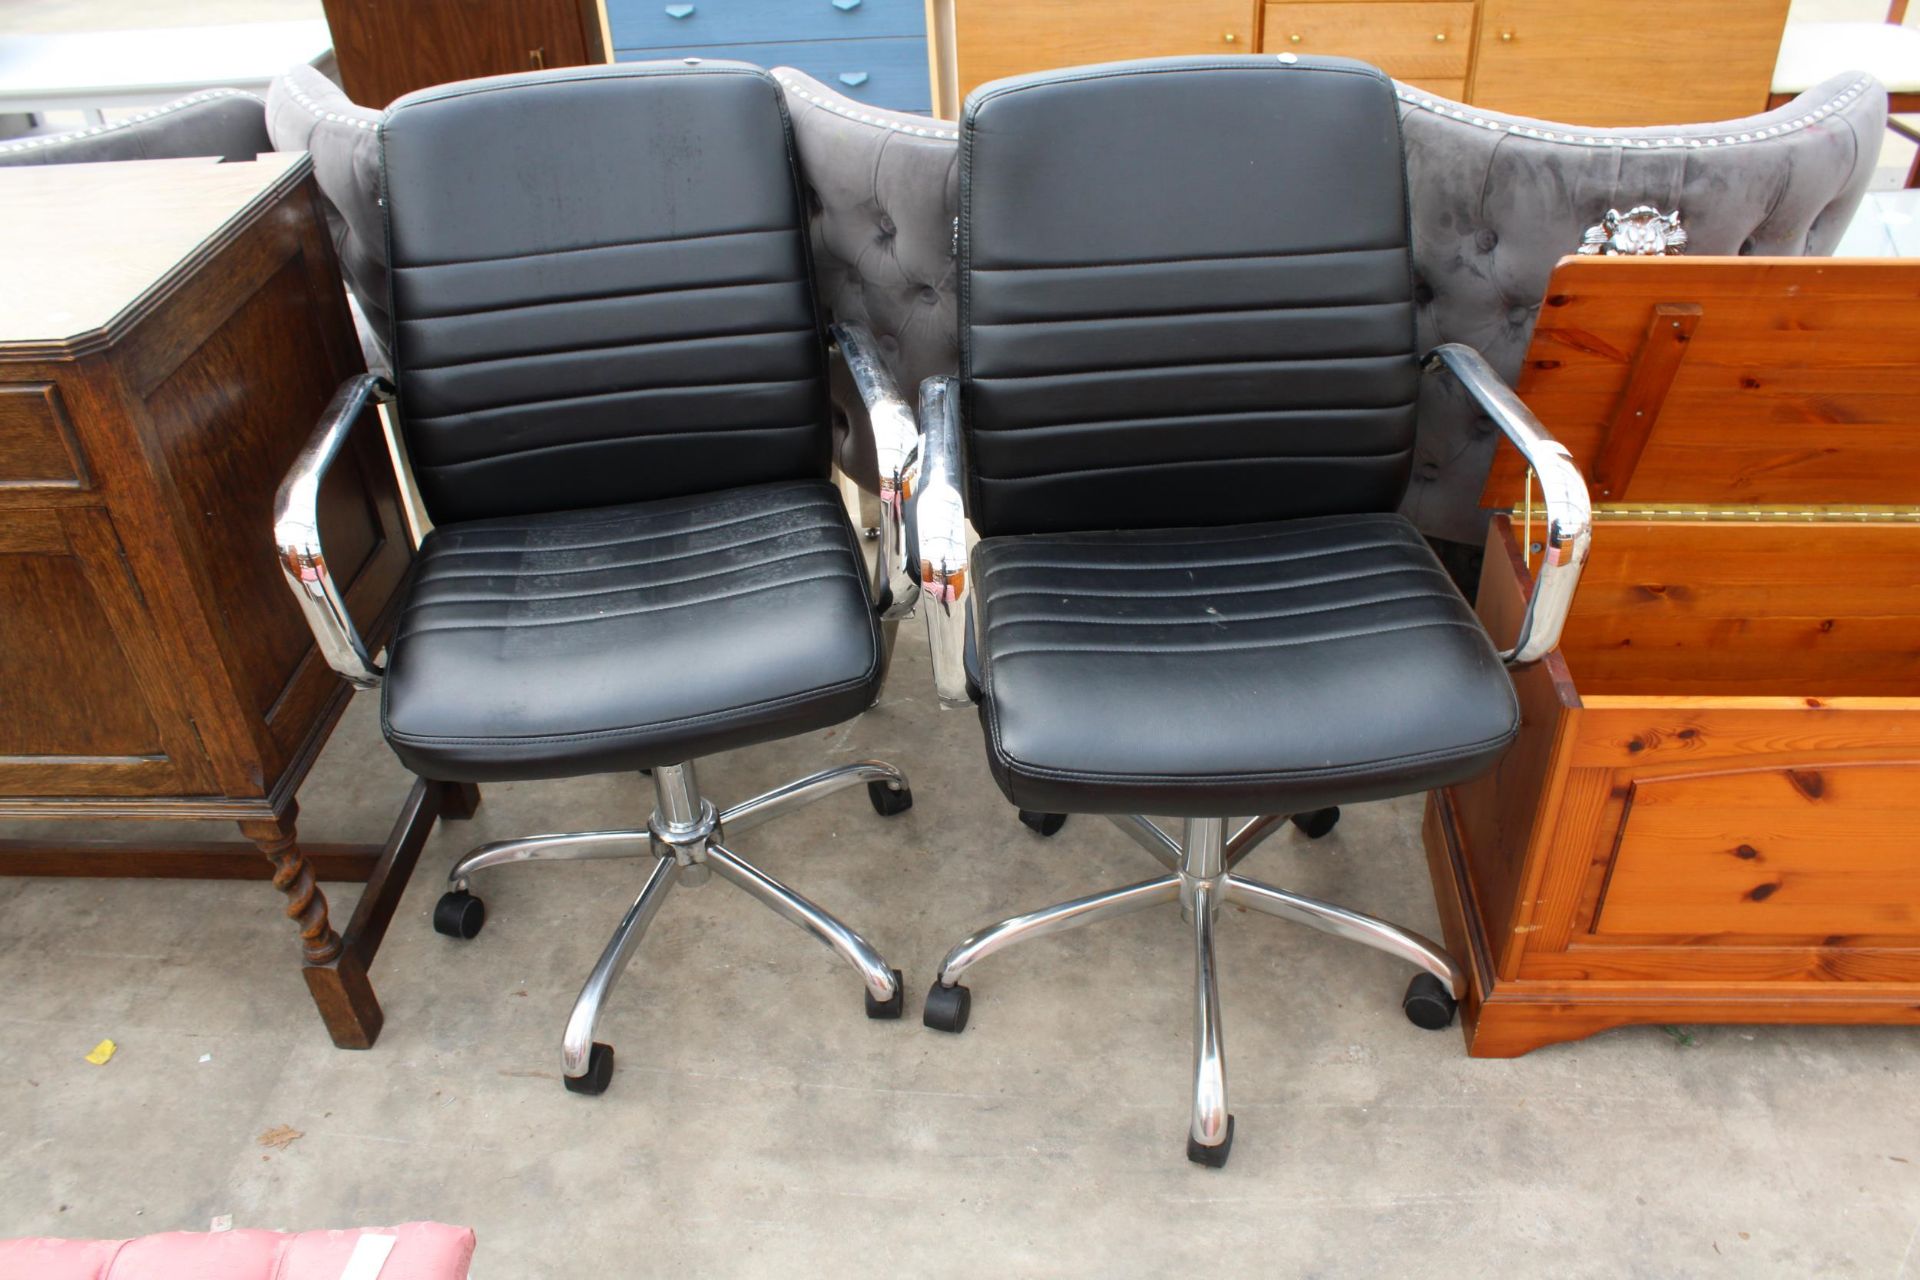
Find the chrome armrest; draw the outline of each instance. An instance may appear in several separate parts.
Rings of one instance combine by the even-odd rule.
[[[972,705],[965,667],[966,632],[970,622],[967,525],[962,497],[962,471],[958,379],[936,375],[923,382],[919,396],[921,439],[918,473],[906,503],[907,546],[917,563],[922,610],[926,619],[936,692],[942,704],[953,708]]]
[[[320,539],[318,505],[320,488],[326,473],[369,403],[391,399],[393,387],[377,375],[363,373],[343,381],[278,489],[274,509],[274,534],[280,565],[326,660],[341,675],[358,688],[375,688],[384,674],[366,649],[331,573]]]
[[[1546,506],[1544,553],[1513,647],[1500,654],[1509,666],[1528,664],[1548,655],[1558,644],[1590,548],[1592,513],[1587,487],[1567,448],[1551,436],[1525,404],[1474,348],[1451,342],[1435,348],[1424,361],[1428,371],[1443,367],[1454,375],[1479,406],[1513,442],[1539,479]]]
[[[829,330],[866,409],[879,475],[879,554],[872,570],[874,598],[883,618],[898,619],[912,613],[920,589],[908,559],[903,505],[918,455],[919,433],[911,410],[900,394],[889,368],[881,361],[874,338],[866,326],[836,322]]]

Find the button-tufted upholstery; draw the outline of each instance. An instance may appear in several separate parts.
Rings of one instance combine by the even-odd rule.
[[[1681,211],[1694,253],[1799,255],[1830,253],[1866,191],[1886,116],[1885,94],[1871,76],[1851,74],[1830,80],[1773,112],[1737,121],[1653,129],[1592,130],[1488,113],[1399,85],[1398,93],[1407,150],[1419,340],[1423,347],[1456,340],[1479,347],[1502,376],[1516,378],[1552,265],[1610,208],[1645,203]],[[863,107],[789,68],[774,72],[787,98],[800,157],[815,198],[813,236],[822,301],[838,318],[868,323],[904,387],[958,367],[953,219],[958,209],[957,132],[944,122]],[[1448,379],[1427,379],[1424,384],[1411,486],[1402,508],[1427,534],[1477,543],[1483,526],[1477,505],[1496,435]],[[871,484],[871,461],[853,473]]]

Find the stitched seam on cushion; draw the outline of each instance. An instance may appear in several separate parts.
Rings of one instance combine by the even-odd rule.
[[[609,344],[533,349],[428,365],[411,365],[407,371],[409,376],[497,363],[536,361],[548,357],[598,354],[770,336],[812,334],[811,326],[795,326],[769,330],[731,331],[681,335]]]
[[[1517,725],[1513,730],[1460,747],[1388,757],[1359,764],[1252,773],[1224,773],[1193,777],[1177,775],[1126,773],[1095,773],[1057,769],[1031,764],[1008,754],[996,741],[996,750],[1012,771],[1022,771],[1034,780],[1071,781],[1117,785],[1146,785],[1173,788],[1215,788],[1225,786],[1284,782],[1302,779],[1337,779],[1345,777],[1368,776],[1410,766],[1447,761],[1477,755],[1511,741],[1517,733]]]
[[[522,564],[511,569],[463,572],[441,571],[435,573],[434,581],[464,578],[535,577],[555,577],[586,573],[605,572],[713,555],[760,543],[800,534],[833,530],[833,524],[824,523],[798,527],[736,542],[669,555],[585,566],[540,570],[529,568]],[[476,551],[471,554],[513,555],[520,554],[529,556],[547,553],[547,548],[504,548],[494,551]]]
[[[546,397],[489,405],[481,409],[453,410],[432,414],[411,413],[408,418],[415,423],[466,417],[478,417],[488,414],[528,409],[614,400],[624,397],[679,391],[704,391],[716,388],[728,388],[736,390],[769,387],[801,387],[820,381],[818,374],[798,378],[745,382],[708,381],[685,384],[667,384],[571,396]],[[758,428],[737,428],[744,431]]]
[[[1064,328],[1079,328],[1089,323],[1110,321],[1148,323],[1172,319],[1193,319],[1209,317],[1242,317],[1256,315],[1291,315],[1303,311],[1335,311],[1409,307],[1415,305],[1409,300],[1394,298],[1348,303],[1303,303],[1293,306],[1263,304],[1238,307],[1114,312],[1105,308],[1084,312],[1064,312],[1032,319],[976,322],[973,330],[1001,328],[1023,328],[1041,325],[1052,325]]]
[[[1097,593],[1100,597],[1159,600],[1205,599],[1215,596],[1273,593],[1402,573],[1431,574],[1446,581],[1444,571],[1434,567],[1421,565],[1396,565],[1388,567],[1349,574],[1334,574],[1294,580],[1279,584],[1246,585],[1198,588],[1183,591],[1171,590],[1121,590],[1102,588]],[[1020,596],[1047,596],[1072,595],[1074,588],[1014,587],[995,590],[995,598],[1008,599]]]
[[[680,245],[702,240],[734,238],[752,235],[795,235],[798,229],[791,227],[753,228],[727,232],[704,233],[700,235],[679,237],[674,236],[581,246],[564,249],[493,255],[478,258],[397,264],[396,269],[402,271],[416,271],[563,256],[574,254],[657,245]]]
[[[1318,354],[1279,358],[1255,358],[1182,362],[1166,364],[1089,367],[1045,372],[1012,374],[975,371],[973,380],[978,384],[1003,384],[1035,381],[1045,379],[1100,378],[1110,382],[1116,380],[1112,375],[1177,373],[1198,370],[1267,368],[1283,370],[1293,366],[1308,366],[1316,370],[1328,365],[1394,361],[1406,362],[1410,372],[1417,370],[1418,364],[1409,348],[1388,351],[1339,354]]]
[[[409,606],[409,611],[453,605],[476,604],[510,604],[598,598],[604,596],[654,590],[751,572],[811,556],[838,555],[838,549],[831,546],[814,546],[784,554],[771,556],[755,562],[687,576],[641,582],[616,587],[537,594],[517,592],[421,599]],[[487,575],[518,577],[531,575]]]
[[[1073,571],[1083,580],[1097,574],[1113,572],[1176,572],[1190,570],[1303,562],[1366,551],[1400,551],[1403,547],[1381,542],[1363,542],[1347,546],[1302,552],[1229,558],[1223,557],[1167,563],[1145,563],[1139,562],[1091,564],[1084,561],[1061,560],[1051,561],[1028,560],[990,565],[982,577],[990,577],[1002,570],[1064,569]],[[1409,568],[1432,569],[1430,565],[1419,564],[1404,566]]]
[[[1231,410],[1215,412],[1189,412],[1136,417],[1064,420],[1011,428],[981,428],[979,434],[990,437],[999,434],[1016,435],[1020,444],[1027,445],[1050,434],[1066,434],[1093,427],[1108,433],[1119,431],[1165,431],[1167,423],[1194,423],[1197,430],[1236,426],[1270,419],[1285,420],[1303,418],[1322,423],[1343,422],[1348,418],[1414,409],[1419,401],[1413,399],[1400,404],[1362,408],[1331,409],[1321,406],[1306,408]]]
[[[503,551],[530,550],[542,551],[587,550],[680,536],[743,524],[801,511],[822,504],[817,500],[765,513],[758,513],[733,519],[604,541],[527,548],[519,546],[505,546],[497,548],[474,548],[437,544],[428,553],[428,557],[473,553],[496,554]],[[462,531],[455,525],[455,533],[447,536],[470,537],[488,533],[497,533],[507,536],[524,536],[527,528],[511,529]],[[613,524],[632,517],[612,517],[601,521],[583,522],[589,527],[593,524]]]
[[[1405,455],[1411,452],[1411,447],[1371,453],[1296,455],[1279,453],[1247,456],[1120,463],[1069,470],[1054,470],[1023,475],[989,474],[976,463],[975,474],[1005,485],[1026,482],[1041,482],[1078,476],[1142,470],[1162,471],[1171,469],[1256,463],[1261,464],[1292,465],[1317,462],[1376,461]],[[1017,435],[1021,428],[1004,428],[985,429],[984,435]]]
[[[589,624],[702,605],[814,581],[848,579],[849,571],[843,568],[834,572],[784,578],[776,582],[653,606],[597,613],[590,616],[559,619],[503,619],[485,623],[426,625],[407,630],[397,637],[395,643],[417,635]],[[851,575],[854,581],[859,581],[857,573]]]
[[[1166,531],[1180,536],[1154,538],[1152,545],[1187,547],[1237,544],[1267,540],[1294,540],[1331,530],[1370,525],[1381,526],[1383,534],[1391,531],[1401,545],[1413,545],[1418,537],[1402,517],[1376,512],[1305,518],[1260,527],[1259,531],[1225,537],[1224,529],[1245,526]],[[1115,537],[1111,533],[1089,532],[1031,535],[1008,535],[982,540],[990,555],[1009,545],[1022,549],[1035,542],[1049,546],[1114,547],[1131,550],[1140,545],[1140,537]],[[1025,562],[1007,561],[992,568],[1018,567]]]
[[[484,456],[437,463],[415,463],[415,472],[443,473],[469,467],[501,463],[509,460],[577,449],[657,443],[685,439],[698,439],[730,434],[739,436],[809,432],[816,429],[812,422],[780,426],[704,427],[640,434],[618,434],[592,435],[579,439],[502,451]]]
[[[1446,619],[1342,631],[1329,631],[1292,640],[1191,645],[1159,645],[1140,643],[1129,645],[1066,644],[1050,646],[1033,644],[1003,648],[994,653],[995,661],[1005,661],[1016,657],[1098,653],[1133,655],[1152,655],[1186,653],[1250,652],[1308,646],[1387,635],[1397,635],[1422,629],[1453,628],[1481,631],[1477,623],[1455,619]]]
[[[445,736],[410,734],[394,730],[386,720],[383,707],[383,729],[388,737],[405,743],[423,745],[484,745],[502,743],[527,744],[558,744],[589,741],[655,731],[665,731],[738,717],[747,711],[775,710],[797,703],[831,696],[856,689],[872,681],[878,662],[877,656],[862,676],[775,699],[738,705],[721,711],[669,720],[606,729],[582,731],[576,733],[514,736]]]
[[[1278,619],[1310,616],[1352,609],[1411,601],[1451,602],[1445,597],[1430,591],[1418,591],[1306,608],[1246,614],[1222,615],[1204,618],[1158,619],[1136,617],[1124,618],[1104,618],[1051,615],[993,619],[986,624],[989,634],[998,626],[1064,624],[1080,627],[1093,626],[1128,626],[1161,627],[1199,626],[1218,627]]]
[[[402,325],[412,326],[441,319],[457,319],[480,315],[495,315],[567,306],[589,302],[711,292],[726,289],[753,288],[802,285],[803,281],[794,277],[698,285],[673,285],[654,288],[631,288],[602,293],[575,295],[529,303],[492,305],[453,310],[424,312],[416,310]]]
[[[1259,253],[1158,258],[1120,259],[1105,262],[1041,263],[973,268],[979,274],[1027,272],[1094,270],[1162,265],[1191,265],[1196,263],[1221,262],[1283,261],[1297,258],[1320,257],[1337,257],[1364,253],[1373,254],[1397,252],[1404,247],[1399,245],[1380,245],[1340,249],[1306,249],[1277,253]]]

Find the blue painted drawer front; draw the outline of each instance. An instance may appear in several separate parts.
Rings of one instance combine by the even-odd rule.
[[[792,66],[847,97],[875,106],[894,110],[927,113],[931,110],[927,49],[925,39],[892,38],[844,41],[807,41],[771,44],[715,45],[657,49],[618,49],[618,61],[637,61],[694,57],[743,61],[767,67]]]
[[[613,46],[620,51],[728,44],[837,40],[882,37],[925,37],[925,0],[605,0]]]

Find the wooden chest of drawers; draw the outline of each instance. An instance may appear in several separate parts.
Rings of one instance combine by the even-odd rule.
[[[1473,990],[1461,1009],[1472,1053],[1501,1057],[1633,1022],[1920,1022],[1920,400],[1920,263],[1859,259],[1571,259],[1555,271],[1519,387],[1581,466],[1598,505],[1591,557],[1558,653],[1516,675],[1524,715],[1521,737],[1492,774],[1430,797],[1425,835],[1449,945],[1470,967]],[[1512,634],[1529,586],[1525,519],[1495,521],[1477,606],[1496,639]],[[1514,457],[1502,456],[1488,490],[1512,501],[1526,481]]]
[[[273,878],[279,903],[300,932],[305,978],[337,1045],[369,1047],[382,1023],[367,972],[420,847],[437,815],[471,812],[475,790],[419,782],[387,844],[303,847],[296,841],[296,793],[352,693],[323,660],[282,576],[271,538],[274,493],[340,381],[363,367],[307,156],[275,152],[246,163],[193,159],[0,169],[0,204],[8,213],[6,287],[0,287],[0,819],[114,818],[232,820],[248,842],[0,840],[0,874]],[[363,635],[383,636],[412,556],[397,485],[377,423],[368,418],[342,455],[321,498],[334,570]],[[368,881],[349,925],[336,930],[316,878]]]
[[[1002,76],[1098,61],[1180,54],[1281,52],[1352,57],[1378,65],[1396,78],[1438,95],[1500,111],[1593,126],[1668,124],[1727,119],[1765,110],[1789,0],[1624,0],[1599,8],[1556,0],[1187,0],[929,0],[940,113],[952,118],[972,87]]]

